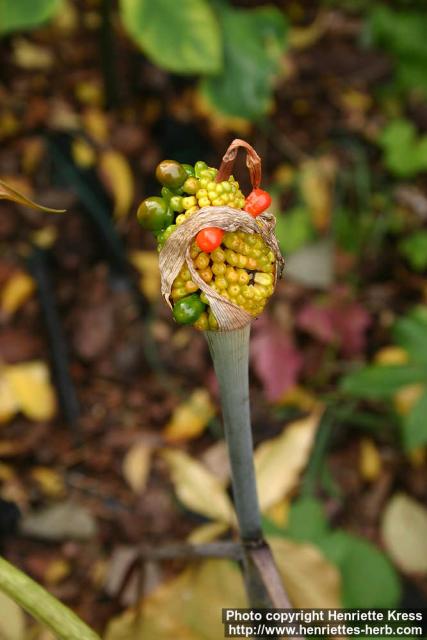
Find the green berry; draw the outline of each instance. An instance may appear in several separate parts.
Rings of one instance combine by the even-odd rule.
[[[205,309],[205,304],[200,299],[199,295],[194,294],[182,298],[176,302],[173,308],[173,315],[176,321],[180,324],[192,324],[196,322]]]
[[[140,225],[144,228],[153,231],[159,231],[166,228],[173,223],[173,211],[168,207],[168,203],[162,198],[153,196],[145,199],[140,205],[137,212],[137,218]]]
[[[156,167],[156,179],[162,184],[172,189],[176,189],[182,186],[187,178],[187,173],[184,167],[179,162],[172,160],[164,160]]]

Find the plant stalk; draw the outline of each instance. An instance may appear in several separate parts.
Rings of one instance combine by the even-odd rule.
[[[11,598],[36,619],[48,627],[60,640],[100,640],[99,636],[91,629],[74,613],[29,577],[4,559],[0,557],[0,590]]]
[[[262,540],[261,519],[256,486],[255,470],[253,460],[253,445],[250,416],[248,369],[249,365],[249,349],[250,323],[243,328],[230,331],[209,331],[205,332],[219,385],[222,407],[225,436],[228,447],[231,466],[233,497],[242,540],[254,542]]]

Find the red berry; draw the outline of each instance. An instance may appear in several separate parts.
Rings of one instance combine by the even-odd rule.
[[[246,199],[245,203],[244,210],[254,217],[258,216],[270,206],[272,199],[269,193],[261,189],[257,188],[250,193]]]
[[[221,243],[224,235],[224,231],[222,229],[213,227],[203,229],[197,234],[196,239],[196,243],[201,250],[208,253],[216,249]]]

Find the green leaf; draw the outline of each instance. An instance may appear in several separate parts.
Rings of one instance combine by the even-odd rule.
[[[413,269],[417,271],[423,271],[427,266],[427,230],[419,230],[421,231],[416,231],[401,241],[399,245],[400,251],[407,260]]]
[[[175,3],[168,0],[121,0],[120,6],[121,16],[125,27],[130,35],[152,61],[159,66],[169,71],[184,74],[201,73],[206,74],[218,72],[222,68],[221,37],[218,23],[207,0],[181,0]]]
[[[0,34],[5,34],[17,31],[35,28],[53,16],[60,7],[62,0],[0,0]]]
[[[406,449],[410,450],[427,444],[427,393],[424,393],[418,400],[408,415],[404,417],[403,426],[403,439]]]
[[[304,207],[295,207],[289,210],[284,214],[277,215],[276,220],[276,233],[282,252],[288,255],[294,252],[314,239],[315,234],[308,209]]]
[[[401,588],[398,576],[393,567],[384,554],[372,544],[358,537],[342,531],[337,531],[322,539],[318,544],[327,558],[338,566],[341,572],[343,593],[343,607],[354,608],[362,607],[383,608],[396,606],[399,600]]]
[[[368,22],[368,30],[371,41],[378,45],[393,56],[396,70],[395,83],[398,89],[405,91],[414,89],[427,95],[427,78],[425,72],[427,61],[427,42],[425,36],[427,29],[427,14],[423,11],[412,11],[406,7],[401,12],[383,4],[373,3]]]
[[[402,119],[397,119],[390,122],[382,131],[378,139],[379,145],[383,148],[386,167],[394,174],[399,177],[411,177],[423,171],[427,170],[427,136],[421,136],[417,137],[415,126],[409,121]]]
[[[268,111],[272,103],[272,94],[280,66],[280,59],[286,45],[287,24],[283,13],[274,7],[264,7],[251,10],[234,9],[226,5],[220,5],[219,14],[224,40],[224,71],[220,74],[202,79],[200,86],[201,94],[211,107],[230,116],[245,118],[249,120],[257,120]]]
[[[314,498],[308,497],[306,498],[301,498],[293,503],[290,510],[288,526],[286,532],[288,536],[296,540],[316,543],[322,538],[329,533],[329,526],[324,511],[322,503]]]
[[[344,377],[341,383],[341,390],[353,396],[368,399],[386,399],[391,397],[403,386],[425,381],[427,378],[427,374],[419,368],[409,365],[372,365],[361,369]]]
[[[427,307],[420,306],[415,309],[408,315],[399,319],[395,324],[393,328],[393,335],[396,342],[409,353],[412,362],[427,365]]]
[[[300,541],[310,542],[320,548],[326,558],[336,565],[340,570],[342,581],[344,607],[388,607],[395,606],[399,600],[400,590],[400,585],[398,577],[393,567],[384,554],[373,545],[363,539],[340,530],[331,531],[327,522],[321,502],[312,498],[303,498],[296,501],[292,506],[290,511],[288,528],[283,534]]]

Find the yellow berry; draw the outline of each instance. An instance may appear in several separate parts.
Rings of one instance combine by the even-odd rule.
[[[190,196],[182,198],[182,203],[185,209],[187,210],[191,208],[192,207],[197,205],[197,201],[195,196]]]
[[[195,327],[203,331],[208,330],[209,326],[208,314],[206,312],[202,312],[202,313],[198,319],[194,324]]]
[[[197,257],[194,262],[196,267],[196,268],[201,270],[205,269],[209,266],[210,260],[209,256],[206,253],[202,252]]]

